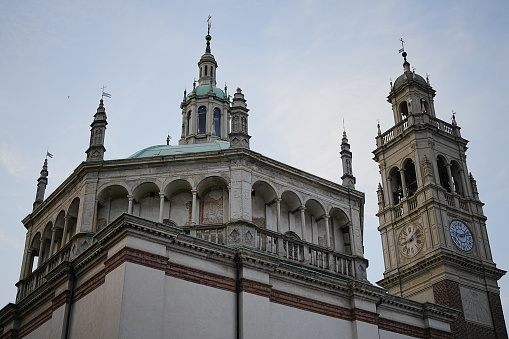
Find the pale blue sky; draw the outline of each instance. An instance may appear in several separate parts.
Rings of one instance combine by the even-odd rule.
[[[477,181],[481,200],[486,204],[485,211],[494,259],[499,268],[507,269],[509,228],[504,216],[509,202],[509,161],[506,146],[509,109],[509,3],[504,1],[215,1],[4,1],[0,2],[0,114],[2,130],[0,136],[0,212],[4,216],[0,228],[0,271],[0,307],[14,300],[26,231],[20,221],[30,213],[36,190],[36,183],[48,145],[55,157],[49,161],[49,194],[84,160],[89,138],[89,128],[104,84],[113,98],[105,100],[109,123],[106,133],[106,159],[124,158],[145,147],[164,143],[168,131],[176,143],[180,133],[180,104],[184,88],[190,89],[194,78],[198,76],[196,63],[205,49],[206,17],[212,15],[212,51],[219,65],[217,78],[220,88],[226,82],[231,92],[241,86],[250,109],[251,148],[257,152],[338,183],[342,174],[339,147],[344,119],[353,154],[353,167],[358,189],[366,193],[365,218],[365,255],[371,261],[367,276],[373,284],[382,278],[383,266],[380,237],[378,231],[376,189],[379,179],[377,164],[372,159],[377,119],[385,131],[393,125],[391,106],[386,100],[390,78],[395,79],[402,73],[399,38],[404,37],[409,62],[423,77],[427,73],[437,94],[435,102],[437,117],[449,121],[453,109],[464,138],[470,140],[467,163]],[[500,280],[505,313],[509,315],[509,277]]]

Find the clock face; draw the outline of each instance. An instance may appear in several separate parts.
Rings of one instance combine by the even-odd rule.
[[[401,252],[404,256],[408,257],[412,257],[416,255],[422,248],[424,244],[424,236],[422,227],[418,224],[412,223],[402,229],[399,234],[398,240],[398,244]]]
[[[463,251],[468,251],[472,250],[474,243],[473,237],[471,232],[469,228],[462,222],[457,220],[453,220],[450,225],[450,234],[453,241],[458,248]]]

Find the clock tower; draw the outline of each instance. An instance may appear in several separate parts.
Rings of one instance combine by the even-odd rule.
[[[474,177],[468,172],[466,158],[467,140],[462,137],[454,116],[450,124],[436,117],[434,103],[435,92],[428,80],[410,70],[407,53],[403,52],[405,72],[392,83],[388,99],[392,106],[395,125],[383,133],[379,125],[374,159],[379,165],[381,181],[377,191],[379,209],[378,214],[385,266],[384,278],[377,283],[392,293],[423,302],[427,301],[448,306],[463,311],[451,327],[454,338],[507,338],[507,334],[497,282],[506,272],[497,268],[492,258],[486,226],[486,220]]]

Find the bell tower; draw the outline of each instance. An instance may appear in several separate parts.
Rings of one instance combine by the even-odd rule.
[[[492,258],[483,208],[483,204],[479,199],[476,182],[467,169],[466,154],[468,141],[462,137],[454,116],[450,124],[436,117],[434,103],[435,91],[427,79],[411,71],[406,52],[403,52],[403,73],[392,83],[388,99],[392,106],[395,125],[383,133],[379,125],[374,159],[379,165],[381,180],[377,193],[379,226],[382,242],[385,267],[384,278],[377,283],[392,293],[423,302],[427,301],[445,305],[463,311],[451,327],[454,338],[507,338],[507,334],[497,282],[506,272],[497,268]]]
[[[179,141],[179,145],[214,142],[216,140],[221,140],[228,141],[230,113],[230,105],[226,85],[224,90],[216,87],[217,63],[214,56],[211,52],[210,42],[212,38],[210,34],[210,21],[209,28],[206,38],[206,48],[205,52],[201,57],[198,63],[199,75],[197,87],[194,80],[192,92],[188,94],[184,90],[184,97],[180,106],[182,110],[182,130],[181,137]]]

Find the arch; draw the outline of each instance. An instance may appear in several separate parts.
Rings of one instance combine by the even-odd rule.
[[[67,217],[69,218],[68,223],[68,234],[67,241],[69,241],[77,232],[77,223],[79,212],[80,199],[78,197],[74,198],[69,207],[67,213]]]
[[[451,192],[451,190],[448,173],[447,170],[447,161],[442,155],[438,155],[440,156],[437,156],[437,166],[440,184],[443,188],[447,190],[447,192]]]
[[[192,192],[191,194],[192,186],[188,181],[183,179],[176,179],[168,184],[165,189],[165,194],[166,198],[164,214],[168,218],[163,218],[163,223],[170,225],[181,226],[187,226],[191,225],[192,219],[191,215],[192,211]]]
[[[128,191],[126,187],[116,184],[105,187],[101,190],[97,197],[96,226],[95,224],[96,231],[99,231],[123,213],[128,211],[129,202],[128,197]]]
[[[205,134],[206,132],[206,122],[207,108],[204,106],[200,106],[198,109],[198,127],[197,134]]]
[[[38,267],[40,267],[43,262],[47,261],[47,260],[50,256],[51,238],[53,223],[52,221],[49,221],[46,225],[40,239],[40,250],[39,254]]]
[[[159,220],[160,204],[160,198],[159,194],[160,190],[157,184],[153,182],[144,182],[136,187],[133,191],[133,214],[134,214],[146,219],[157,221]]]
[[[307,226],[306,229],[306,238],[311,240],[312,243],[320,245],[326,247],[326,238],[325,221],[323,217],[325,216],[325,209],[322,203],[317,200],[313,199],[308,199],[305,204],[305,222]]]
[[[199,221],[200,224],[224,224],[229,218],[229,202],[228,183],[224,178],[217,176],[213,176],[203,179],[197,186],[197,199],[199,199]]]
[[[352,254],[352,238],[351,223],[347,215],[344,211],[336,207],[332,207],[329,213],[330,217],[329,222],[331,230],[333,240],[331,242],[333,245],[333,247],[336,251],[347,254]]]
[[[275,203],[278,196],[274,187],[267,182],[259,180],[252,185],[251,196],[252,218],[253,223],[260,227],[275,230],[277,229],[277,211]]]
[[[220,137],[221,135],[221,111],[218,107],[214,108],[213,120],[214,124],[214,131],[216,136]]]
[[[281,215],[281,219],[280,232],[293,232],[302,236],[302,219],[300,213],[300,209],[302,205],[301,199],[299,197],[295,192],[289,190],[285,190],[281,195],[280,209]]]
[[[421,112],[424,113],[428,113],[429,111],[429,105],[427,101],[423,98],[420,99],[421,108]]]
[[[189,136],[190,134],[190,130],[191,114],[191,110],[189,110],[186,116],[186,121],[185,132],[185,136]]]
[[[399,111],[403,119],[406,119],[408,115],[408,105],[406,101],[402,101],[399,105]]]
[[[465,195],[465,187],[463,187],[463,177],[462,179],[463,171],[461,166],[457,161],[453,160],[451,162],[451,173],[453,181],[452,185],[455,192],[459,195],[464,197]]]
[[[405,188],[406,197],[410,197],[414,195],[417,190],[417,180],[416,171],[414,163],[412,159],[406,159],[403,166],[404,170],[405,183],[406,187]]]
[[[392,197],[392,201],[394,205],[397,205],[402,200],[403,196],[403,191],[400,172],[398,167],[394,167],[389,171],[388,180],[389,193]]]
[[[32,239],[30,243],[28,261],[26,264],[27,266],[25,277],[26,276],[35,270],[42,262],[40,258],[41,242],[40,243],[41,238],[41,234],[42,233],[38,232],[32,237]]]
[[[65,223],[65,217],[66,213],[63,209],[62,211],[60,211],[56,218],[54,228],[55,230],[54,241],[52,245],[52,252],[55,253],[61,248],[62,242],[63,234]]]

